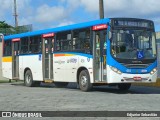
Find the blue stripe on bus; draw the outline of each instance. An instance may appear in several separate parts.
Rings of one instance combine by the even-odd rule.
[[[82,23],[71,25],[61,27],[48,29],[44,30],[42,30],[31,32],[23,33],[14,35],[6,36],[5,35],[4,40],[10,40],[16,38],[20,38],[29,36],[33,36],[40,35],[53,32],[56,33],[58,32],[70,30],[84,28],[89,27],[100,24],[106,24],[110,22],[110,19],[106,18],[105,19],[92,21],[90,22]]]

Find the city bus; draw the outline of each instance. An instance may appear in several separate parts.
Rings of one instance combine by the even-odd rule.
[[[39,86],[41,82],[50,82],[54,83],[56,87],[66,87],[68,84],[73,82],[77,84],[82,91],[90,91],[93,86],[102,85],[112,85],[116,86],[121,90],[128,90],[131,86],[132,83],[151,83],[156,82],[157,76],[157,64],[156,41],[155,30],[153,21],[144,19],[132,18],[106,18],[104,19],[60,27],[24,33],[7,36],[4,37],[3,44],[2,71],[3,76],[9,79],[18,80],[24,80],[24,84],[29,87],[35,86]]]

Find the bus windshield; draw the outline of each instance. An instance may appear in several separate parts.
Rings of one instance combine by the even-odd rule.
[[[144,30],[137,30],[130,29],[126,30],[114,30],[112,31],[111,48],[111,53],[115,58],[124,59],[138,59],[137,55],[139,51],[143,54],[142,58],[145,59],[155,59],[156,57],[156,42],[155,33],[151,31]]]

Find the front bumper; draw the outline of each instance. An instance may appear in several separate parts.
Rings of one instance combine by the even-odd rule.
[[[152,83],[156,82],[157,78],[157,72],[155,72],[152,76],[150,73],[144,74],[129,74],[125,73],[119,74],[115,72],[108,66],[107,67],[107,83]]]

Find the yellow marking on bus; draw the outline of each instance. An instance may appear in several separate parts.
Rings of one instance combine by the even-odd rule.
[[[12,62],[12,57],[3,57],[2,60],[2,62]]]
[[[74,56],[76,55],[70,54],[65,54],[65,56]]]
[[[58,57],[71,56],[76,56],[72,54],[54,54],[54,57]]]
[[[54,54],[55,57],[60,57],[65,56],[65,54]]]

